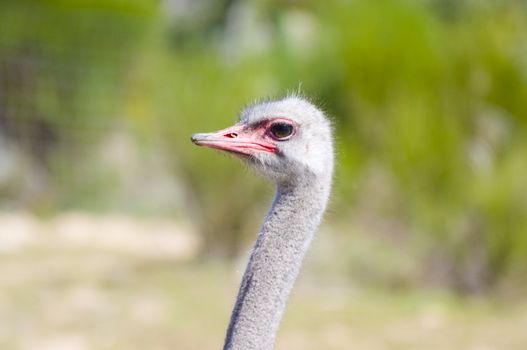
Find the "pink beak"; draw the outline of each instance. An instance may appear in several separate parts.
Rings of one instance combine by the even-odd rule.
[[[191,140],[194,144],[201,146],[218,149],[244,155],[250,155],[257,151],[272,153],[276,152],[277,148],[275,145],[267,141],[261,139],[257,132],[244,130],[243,125],[237,124],[233,126],[216,132],[208,133],[201,133],[192,135]]]

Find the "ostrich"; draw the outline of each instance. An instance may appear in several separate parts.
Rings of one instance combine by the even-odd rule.
[[[291,290],[299,272],[303,259],[324,212],[330,192],[334,160],[333,151],[332,131],[330,123],[321,111],[304,99],[297,96],[290,96],[283,99],[256,104],[244,110],[241,114],[239,123],[218,132],[194,134],[191,139],[196,145],[223,150],[241,158],[252,168],[274,182],[276,186],[276,195],[258,234],[245,271],[231,317],[224,344],[224,350],[267,350],[273,348],[277,331]]]

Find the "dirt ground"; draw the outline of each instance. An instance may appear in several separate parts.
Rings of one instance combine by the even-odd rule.
[[[69,213],[44,222],[23,214],[0,214],[0,349],[11,350],[165,349],[200,350],[220,348],[239,279],[240,267],[193,263],[199,247],[199,241],[188,226],[165,220],[146,221],[123,216],[95,216],[79,213]],[[439,292],[419,291],[392,293],[360,289],[350,283],[317,284],[317,279],[310,277],[308,264],[292,296],[277,341],[277,350],[354,349],[425,349],[502,350],[527,349],[527,303],[496,301],[485,298],[461,298]]]

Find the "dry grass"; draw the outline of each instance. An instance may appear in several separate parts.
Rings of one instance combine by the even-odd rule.
[[[52,232],[42,232],[42,236],[0,254],[0,349],[78,350],[97,349],[165,349],[200,350],[220,348],[239,276],[227,266],[193,264],[175,255],[145,253],[132,242],[130,251],[116,244],[83,244]],[[306,271],[292,297],[277,343],[277,350],[342,349],[465,349],[469,350],[522,349],[527,348],[527,303],[511,304],[484,299],[463,299],[447,295],[422,291],[391,294],[357,289],[350,284],[334,285],[316,285],[316,281]],[[155,233],[139,232],[128,239],[141,241],[141,234],[155,239]],[[14,232],[6,233],[4,224],[0,236],[14,241]],[[93,236],[102,237],[102,231]]]

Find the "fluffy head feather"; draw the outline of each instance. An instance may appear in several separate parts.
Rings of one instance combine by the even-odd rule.
[[[333,148],[331,124],[321,111],[305,99],[295,95],[278,100],[257,103],[246,108],[240,115],[240,122],[233,126],[215,133],[193,135],[193,141],[197,144],[225,150],[239,155],[253,168],[258,172],[278,183],[293,182],[306,176],[326,176],[330,178],[333,167]],[[273,132],[276,123],[292,125],[292,134],[282,138],[276,137]]]

